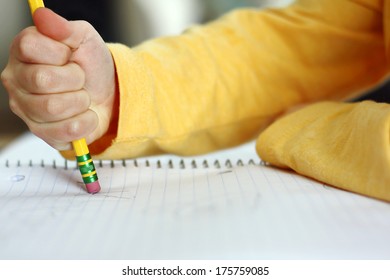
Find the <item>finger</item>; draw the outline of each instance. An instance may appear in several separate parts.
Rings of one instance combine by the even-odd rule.
[[[58,150],[68,150],[72,148],[70,142],[76,139],[80,139],[87,135],[91,134],[96,128],[98,124],[98,117],[95,112],[91,110],[87,110],[87,111],[81,114],[71,118],[57,122],[45,123],[38,123],[30,122],[28,125],[31,132],[38,136],[54,148]]]
[[[27,94],[23,94],[19,99],[20,108],[24,113],[28,119],[38,123],[51,122],[56,122],[76,116],[88,110],[90,103],[90,98],[87,92],[83,90],[80,91],[45,95]]]
[[[80,67],[80,66],[74,63],[70,63],[62,66],[60,66],[29,64],[19,64],[16,69],[17,73],[16,77],[19,85],[27,92],[38,94],[47,94],[77,91],[83,88],[85,81],[85,76],[84,72]]]
[[[54,40],[38,32],[38,30],[34,27],[29,27],[22,31],[14,40],[11,46],[11,58],[14,58],[21,62],[27,63],[31,63],[53,65],[62,65],[66,64],[69,60],[72,54],[71,49],[66,45],[60,42]]]

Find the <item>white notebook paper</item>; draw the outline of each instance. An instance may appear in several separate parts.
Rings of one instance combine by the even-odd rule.
[[[80,175],[73,162],[66,162],[54,151],[31,135],[23,137],[0,155],[0,259],[390,259],[390,204],[334,188],[296,174],[264,165],[256,156],[253,143],[218,153],[191,158],[168,156],[145,158],[135,160],[94,162],[97,168],[102,191],[95,195],[87,194],[80,183]]]

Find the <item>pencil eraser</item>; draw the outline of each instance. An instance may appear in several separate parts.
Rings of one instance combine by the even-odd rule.
[[[101,189],[100,185],[98,181],[94,181],[96,182],[88,183],[86,184],[86,188],[88,192],[89,193],[93,194],[98,193]]]

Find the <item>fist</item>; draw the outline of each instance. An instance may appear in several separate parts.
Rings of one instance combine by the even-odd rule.
[[[23,120],[32,132],[58,150],[66,150],[71,149],[71,141],[85,137],[88,144],[104,135],[108,128],[113,114],[113,108],[116,95],[116,84],[114,64],[110,53],[102,38],[91,25],[83,21],[68,21],[46,8],[39,8],[33,15],[35,26],[27,28],[18,34],[11,44],[8,64],[1,75],[1,79],[9,95],[9,102],[11,110]]]

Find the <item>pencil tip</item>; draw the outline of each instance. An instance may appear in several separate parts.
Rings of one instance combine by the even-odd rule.
[[[89,193],[94,194],[98,193],[101,189],[100,185],[98,181],[94,181],[96,182],[88,183],[86,184],[86,188],[88,192]]]

